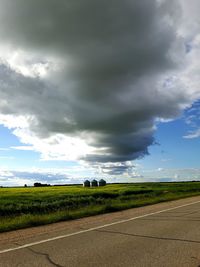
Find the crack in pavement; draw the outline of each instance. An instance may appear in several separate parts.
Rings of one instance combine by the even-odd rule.
[[[58,264],[53,261],[50,257],[48,253],[44,253],[36,251],[33,249],[29,247],[26,249],[37,255],[45,256],[48,262],[50,263],[56,267],[65,267],[63,266]]]
[[[56,267],[65,267],[63,266],[62,266],[54,262],[50,257],[48,253],[44,253],[33,250],[35,249],[27,248],[27,250],[31,251],[33,253],[38,255],[45,256],[48,262],[55,266]],[[13,242],[13,244],[18,245],[22,245],[18,242]],[[19,266],[21,265],[16,265]]]
[[[155,239],[169,241],[176,241],[190,243],[196,243],[200,244],[200,241],[190,240],[184,239],[172,238],[164,237],[160,237],[144,235],[133,234],[116,231],[106,230],[100,230],[99,229],[95,230],[95,231],[99,232],[115,234],[123,235],[128,236],[144,238]]]

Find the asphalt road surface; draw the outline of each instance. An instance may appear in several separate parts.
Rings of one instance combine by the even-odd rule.
[[[63,222],[47,226],[39,227],[0,234],[0,267],[20,267],[25,266],[36,267],[55,266],[59,267],[66,266],[87,266],[91,267],[102,266],[115,266],[154,267],[158,266],[181,267],[200,267],[200,196],[186,199],[165,203],[109,214],[91,217],[69,222]]]

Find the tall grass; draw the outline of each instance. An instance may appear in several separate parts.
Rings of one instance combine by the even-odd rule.
[[[132,184],[113,184],[100,188],[84,188],[80,186],[65,186],[53,187],[31,188],[0,188],[0,232],[27,227],[50,223],[65,220],[73,219],[91,215],[114,211],[156,203],[160,202],[189,196],[198,195],[200,192],[200,182],[185,182],[183,183],[154,183]]]

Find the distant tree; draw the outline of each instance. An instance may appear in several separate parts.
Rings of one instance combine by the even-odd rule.
[[[34,187],[38,187],[42,186],[42,184],[38,182],[36,182],[35,184],[34,182]]]
[[[41,187],[52,186],[49,184],[44,184],[37,182],[35,184],[34,182],[34,187]]]
[[[25,184],[24,187],[27,187],[27,184]]]

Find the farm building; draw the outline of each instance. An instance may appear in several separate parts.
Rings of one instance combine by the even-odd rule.
[[[100,179],[102,180],[99,180],[98,185],[101,186],[105,186],[106,185],[106,181],[104,179]]]
[[[83,183],[83,187],[90,187],[90,181],[89,180],[85,180]]]
[[[98,185],[97,179],[96,181],[95,179],[91,181],[91,184],[90,182],[91,187],[97,187]]]

